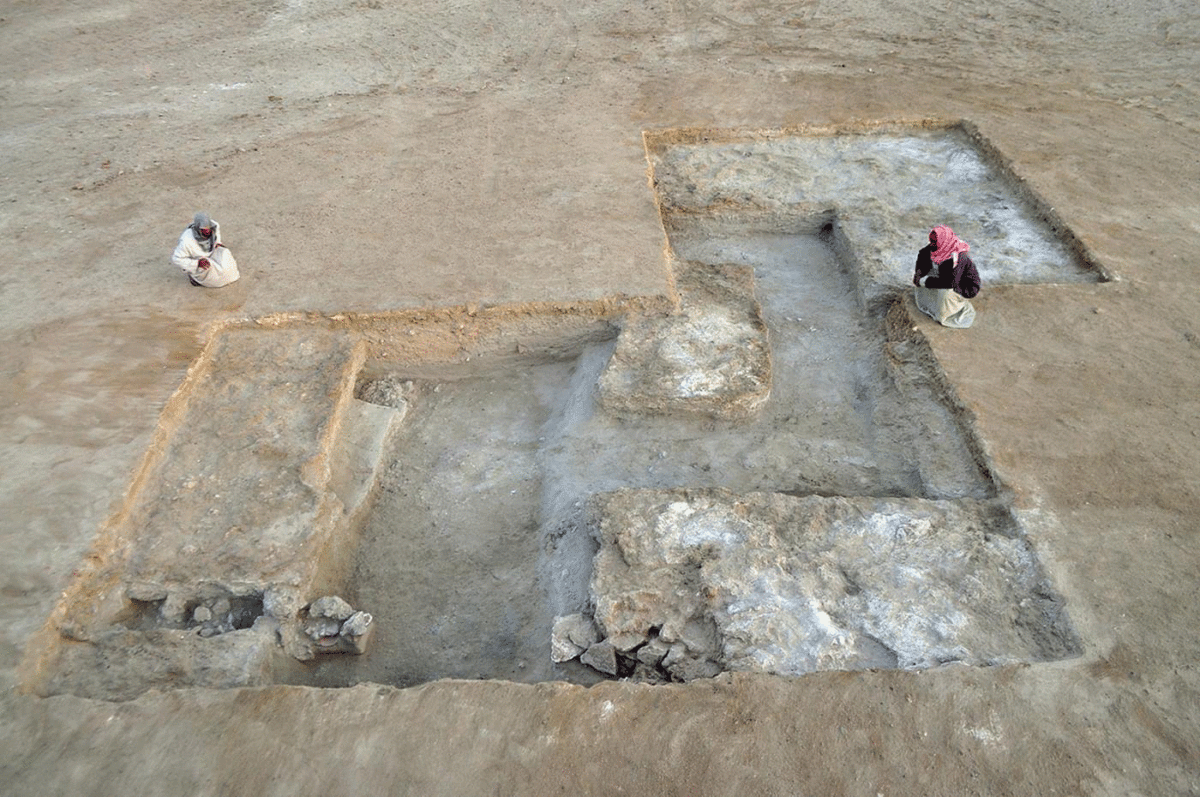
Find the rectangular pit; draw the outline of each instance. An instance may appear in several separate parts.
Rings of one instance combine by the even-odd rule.
[[[406,686],[440,678],[492,678],[532,682],[571,677],[568,669],[549,661],[549,630],[554,615],[539,580],[543,542],[540,527],[544,472],[543,449],[547,427],[571,381],[576,360],[534,356],[415,369],[368,381],[368,393],[381,382],[400,385],[409,408],[407,421],[391,442],[380,467],[374,502],[360,527],[353,573],[342,593],[353,605],[367,607],[376,619],[371,651],[365,656],[325,656],[283,674],[283,680],[321,686],[343,686],[366,681]]]

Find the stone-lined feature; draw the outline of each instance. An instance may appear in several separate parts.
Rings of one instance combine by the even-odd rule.
[[[350,653],[360,655],[364,653],[375,628],[372,615],[366,612],[356,610],[340,596],[323,596],[308,606],[303,614],[303,626],[305,633],[313,642],[315,653]]]

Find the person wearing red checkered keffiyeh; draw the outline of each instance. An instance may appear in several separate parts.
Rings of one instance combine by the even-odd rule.
[[[950,227],[940,224],[931,230],[928,245],[919,251],[913,277],[916,302],[919,309],[946,327],[969,328],[975,319],[975,309],[968,300],[980,292],[980,280],[975,265],[967,252],[970,248],[969,244],[958,238]]]

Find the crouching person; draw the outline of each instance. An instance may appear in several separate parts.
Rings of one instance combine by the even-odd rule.
[[[193,221],[182,233],[171,259],[172,263],[186,273],[193,285],[214,288],[221,287],[237,280],[240,276],[236,261],[229,249],[221,243],[218,223],[210,218],[207,213],[197,212]]]
[[[940,224],[930,232],[928,245],[919,251],[913,278],[916,303],[919,309],[945,326],[955,328],[969,328],[975,319],[976,311],[969,299],[977,295],[980,289],[980,279],[974,263],[966,253],[970,248],[969,244],[958,239],[950,227]]]

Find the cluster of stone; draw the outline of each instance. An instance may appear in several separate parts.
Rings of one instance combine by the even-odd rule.
[[[347,653],[360,654],[364,653],[374,628],[372,614],[356,610],[347,602],[339,596],[324,596],[311,603],[307,608],[307,616],[303,622],[304,631],[314,644],[317,652],[326,653]]]
[[[577,613],[556,618],[552,631],[551,660],[560,663],[576,659],[603,674],[613,677],[629,678],[635,681],[653,683],[688,680],[700,677],[710,677],[719,673],[721,668],[714,663],[692,656],[686,643],[681,640],[669,641],[654,633],[649,638],[637,635],[620,635],[603,638],[594,621],[585,615]]]
[[[256,599],[246,599],[219,597],[201,602],[191,610],[191,626],[197,629],[198,635],[206,638],[238,629],[250,628],[261,613],[261,602]]]

